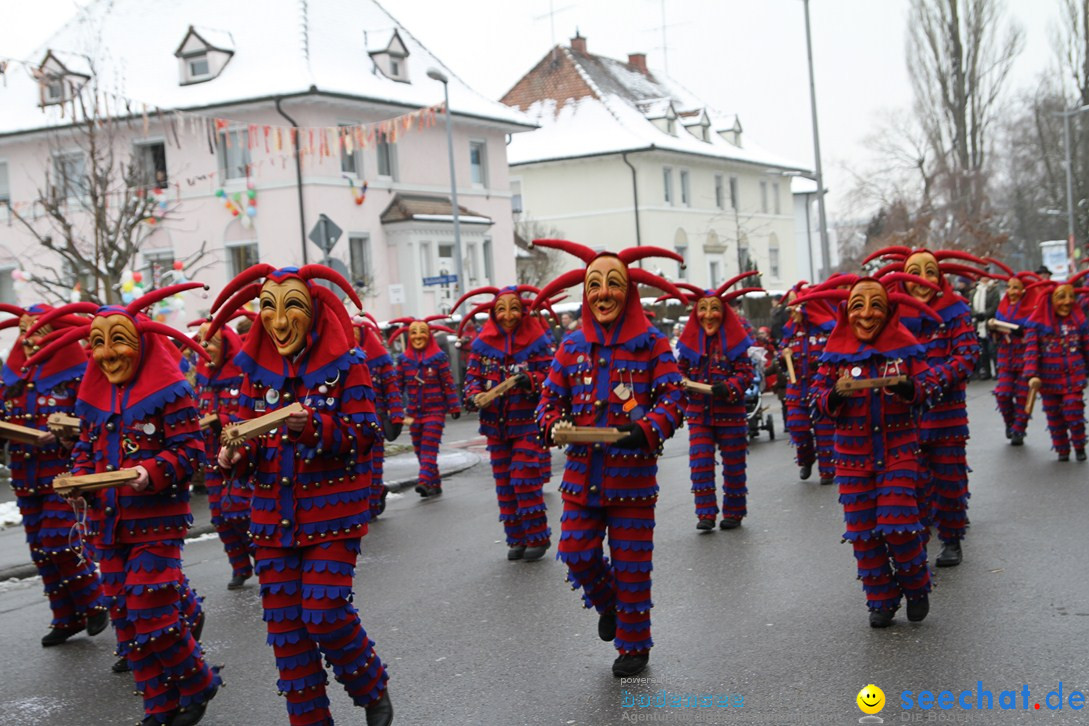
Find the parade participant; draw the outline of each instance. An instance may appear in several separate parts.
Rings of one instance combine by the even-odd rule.
[[[68,469],[70,441],[66,445],[50,433],[39,447],[13,441],[8,444],[8,459],[13,487],[31,557],[41,579],[52,614],[50,629],[41,641],[43,647],[57,646],[83,630],[93,637],[109,626],[108,609],[98,574],[92,562],[79,556],[78,551],[82,543],[69,541],[76,518],[73,508],[52,489],[52,478]],[[32,337],[27,332],[39,316],[52,310],[48,305],[35,305],[25,309],[0,303],[0,310],[17,316],[0,324],[0,329],[18,326],[19,335],[3,367],[4,404],[1,415],[4,421],[45,431],[48,417],[53,413],[73,414],[78,387],[87,367],[87,354],[78,341],[72,341],[40,364],[27,368],[26,361],[37,349],[47,334],[87,322],[75,316],[56,319]]]
[[[370,458],[373,442],[380,435],[370,375],[354,339],[354,328],[343,303],[317,280],[329,280],[341,288],[358,308],[360,300],[346,280],[332,269],[319,265],[279,268],[260,263],[242,272],[225,287],[215,302],[209,335],[213,335],[244,302],[259,298],[259,323],[253,326],[235,360],[245,376],[237,415],[246,421],[298,402],[304,411],[291,414],[284,424],[237,447],[221,448],[219,465],[254,481],[251,530],[269,643],[273,649],[291,725],[332,724],[323,657],[356,705],[365,708],[368,726],[393,722],[386,670],[353,607],[353,577],[369,515]]]
[[[355,340],[364,353],[374,389],[376,414],[382,426],[382,435],[375,438],[371,453],[370,517],[372,522],[384,512],[389,491],[383,481],[385,449],[385,442],[394,440],[401,434],[404,418],[404,404],[393,360],[381,339],[377,325],[369,314],[364,314],[365,320],[355,323]]]
[[[390,321],[392,325],[401,325],[388,336],[391,344],[401,335],[406,335],[408,343],[397,365],[397,382],[406,399],[406,416],[411,417],[410,434],[420,467],[416,492],[424,498],[442,495],[442,483],[437,463],[437,457],[447,414],[457,420],[460,416],[458,397],[451,373],[449,357],[439,347],[433,333],[437,330],[456,336],[454,329],[434,323],[449,316],[435,315],[423,319],[401,318]]]
[[[1027,290],[1036,296],[1035,308],[1030,316],[1025,341],[1025,362],[1022,376],[1027,379],[1030,390],[1041,394],[1053,447],[1060,461],[1069,461],[1070,450],[1073,446],[1077,461],[1086,461],[1086,442],[1083,395],[1089,369],[1089,324],[1084,313],[1076,301],[1076,295],[1087,291],[1076,287],[1078,281],[1089,274],[1089,269],[1072,276],[1067,282],[1041,281],[1029,285]]]
[[[236,419],[243,374],[233,359],[242,350],[242,339],[231,327],[223,326],[212,339],[207,338],[209,323],[200,319],[189,326],[199,325],[197,339],[209,354],[209,361],[199,360],[196,369],[196,384],[201,417],[215,415],[215,420],[204,429],[206,464],[204,468],[204,480],[212,523],[227,554],[232,572],[227,588],[231,590],[240,589],[253,574],[252,556],[254,547],[249,535],[252,481],[227,479],[217,463],[222,427]]]
[[[69,330],[38,351],[27,364],[46,361],[65,346],[84,338],[89,340],[92,357],[79,388],[74,410],[81,420],[81,434],[73,452],[72,474],[79,475],[129,469],[138,475],[131,483],[88,493],[90,538],[100,566],[105,594],[113,600],[111,612],[120,654],[126,657],[144,701],[144,723],[189,726],[200,721],[221,683],[216,668],[208,667],[190,621],[183,614],[182,590],[189,590],[182,571],[182,546],[192,519],[189,504],[189,479],[203,462],[204,452],[194,392],[179,369],[177,352],[167,338],[176,338],[206,359],[206,351],[175,329],[150,320],[140,311],[176,293],[204,286],[198,283],[186,283],[155,290],[123,306],[74,303],[39,316],[28,336],[70,313],[91,313],[94,318]]]
[[[541,560],[551,545],[544,495],[543,447],[536,425],[534,410],[554,353],[550,330],[530,313],[532,300],[523,299],[521,295],[540,292],[534,287],[523,285],[502,288],[486,287],[467,292],[455,305],[453,310],[470,297],[487,294],[493,299],[477,305],[462,320],[471,320],[476,314],[487,313],[488,317],[472,343],[464,386],[466,410],[480,410],[480,433],[486,437],[500,514],[508,548],[507,560]],[[513,376],[518,376],[516,387],[485,403],[488,392]]]
[[[813,464],[817,463],[820,485],[833,484],[834,471],[833,460],[833,445],[834,427],[831,421],[819,413],[812,404],[811,387],[828,336],[836,322],[835,312],[821,301],[790,306],[790,317],[783,327],[780,358],[784,358],[789,350],[795,380],[790,382],[785,361],[779,374],[787,381],[784,398],[786,427],[793,443],[801,481],[808,480],[812,474]],[[788,306],[796,296],[807,293],[806,283],[798,283],[787,297]]]
[[[1007,273],[1007,289],[999,304],[995,317],[998,321],[1019,326],[1017,330],[1007,331],[993,326],[989,332],[996,342],[996,373],[997,383],[994,392],[998,409],[1003,418],[1007,438],[1012,446],[1022,446],[1031,414],[1025,410],[1028,394],[1028,382],[1023,373],[1025,358],[1025,335],[1034,305],[1033,295],[1026,297],[1026,287],[1039,279],[1035,273],[1026,271],[1017,273],[997,260],[989,259]]]
[[[755,343],[745,331],[730,305],[730,301],[750,291],[762,291],[762,288],[745,288],[727,292],[735,283],[759,273],[752,271],[731,278],[715,290],[705,290],[682,283],[678,286],[690,292],[681,301],[693,306],[677,345],[677,363],[682,376],[691,381],[712,386],[711,395],[688,390],[685,417],[689,426],[689,451],[692,492],[694,499],[698,531],[712,531],[720,510],[716,500],[715,455],[717,449],[721,458],[723,477],[722,518],[718,525],[722,530],[737,529],[747,513],[746,457],[748,446],[748,429],[744,396],[756,375],[747,351]]]
[[[941,323],[913,311],[903,310],[902,321],[927,351],[927,361],[942,384],[942,395],[931,400],[920,421],[920,444],[930,477],[921,502],[925,523],[936,525],[943,546],[934,563],[940,567],[957,566],[962,560],[962,541],[969,525],[967,513],[969,492],[966,444],[969,434],[965,385],[975,369],[980,350],[968,302],[954,291],[945,275],[954,274],[975,278],[988,274],[982,269],[963,265],[950,260],[969,262],[985,267],[985,261],[963,252],[948,250],[931,251],[921,248],[891,247],[874,252],[865,262],[881,256],[893,261],[874,276],[880,277],[893,269],[921,277],[938,286],[939,290],[909,282],[902,285],[903,290],[931,308],[941,319]]]
[[[890,625],[903,597],[907,599],[907,620],[918,623],[928,615],[930,582],[922,523],[916,491],[927,479],[918,459],[917,421],[912,409],[939,392],[940,383],[926,362],[926,351],[900,321],[905,306],[930,315],[926,305],[909,295],[887,291],[885,285],[903,282],[924,287],[932,284],[920,278],[894,273],[881,280],[854,277],[850,290],[822,290],[798,296],[792,304],[812,306],[828,300],[846,301],[837,308],[835,325],[826,344],[811,388],[816,407],[835,424],[835,477],[847,527],[842,539],[852,544],[869,611],[869,626],[880,629]],[[878,388],[849,391],[847,385],[852,379],[874,379],[892,375],[905,375],[907,380]]]
[[[564,503],[557,557],[568,566],[568,581],[584,591],[584,604],[599,612],[598,633],[603,640],[613,641],[619,653],[611,669],[615,677],[635,676],[646,667],[652,645],[650,612],[654,514],[658,493],[657,460],[663,444],[683,422],[681,377],[666,338],[650,325],[640,306],[637,284],[652,285],[679,298],[683,293],[667,281],[631,264],[646,257],[666,257],[684,263],[681,257],[671,251],[645,246],[600,255],[584,245],[561,240],[536,240],[538,246],[559,249],[579,257],[587,267],[570,271],[545,286],[536,300],[548,299],[554,292],[583,283],[582,325],[562,340],[543,388],[535,416],[544,441],[555,445],[554,430],[560,424],[618,428],[625,436],[614,443],[573,443],[566,448],[567,460],[560,489]],[[612,561],[604,556],[603,540],[608,535]]]

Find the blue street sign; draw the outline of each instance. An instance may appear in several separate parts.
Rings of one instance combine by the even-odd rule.
[[[422,280],[424,286],[435,286],[456,284],[458,280],[457,275],[451,275],[443,275],[431,277],[424,277]]]

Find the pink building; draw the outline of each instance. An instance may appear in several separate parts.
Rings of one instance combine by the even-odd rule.
[[[427,76],[432,67],[448,78],[466,286],[510,284],[515,280],[513,229],[506,154],[507,135],[534,128],[522,113],[481,96],[462,82],[374,0],[265,0],[260,3],[228,3],[212,0],[149,3],[144,0],[96,0],[63,26],[26,63],[7,63],[0,93],[0,299],[27,305],[44,297],[29,284],[12,284],[12,270],[41,274],[51,266],[64,278],[68,269],[11,216],[13,210],[33,219],[36,229],[49,234],[50,222],[33,203],[42,189],[64,200],[89,245],[81,179],[89,169],[83,135],[71,129],[73,95],[97,96],[101,113],[115,119],[113,145],[117,160],[139,159],[147,190],[158,189],[167,217],[150,225],[132,267],[143,274],[146,284],[170,281],[173,264],[206,246],[205,268],[191,276],[218,290],[232,275],[259,260],[281,266],[323,261],[324,252],[306,238],[323,213],[344,231],[330,255],[360,291],[366,307],[379,321],[402,315],[444,312],[456,294],[452,284],[424,284],[456,270],[447,141],[442,110],[443,84]],[[178,326],[207,311],[209,300],[193,293],[167,321]]]

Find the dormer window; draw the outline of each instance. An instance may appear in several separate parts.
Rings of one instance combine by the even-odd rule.
[[[179,59],[179,85],[187,85],[209,81],[218,77],[234,54],[234,39],[228,32],[205,28],[190,27],[174,55]]]
[[[52,51],[48,51],[45,58],[36,70],[39,83],[41,105],[63,104],[71,100],[90,77],[90,70],[86,67],[86,59],[79,56],[71,56],[63,54],[63,60]]]
[[[401,82],[409,82],[407,58],[409,54],[407,47],[400,37],[399,33],[395,30],[388,43],[383,47],[369,52],[377,70],[390,79]]]

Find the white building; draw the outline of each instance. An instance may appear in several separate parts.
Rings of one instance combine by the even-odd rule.
[[[631,54],[626,62],[590,54],[585,37],[576,36],[569,47],[552,48],[503,98],[503,102],[523,111],[541,128],[513,137],[508,152],[516,215],[573,240],[601,249],[617,249],[638,244],[673,248],[687,259],[686,271],[667,261],[651,262],[669,276],[712,288],[751,263],[760,270],[767,288],[789,287],[802,273],[797,257],[791,176],[805,171],[796,163],[756,146],[744,133],[738,116],[716,112],[661,72],[648,69],[644,54]]]
[[[454,125],[453,141],[467,285],[506,284],[514,279],[513,227],[506,157],[507,136],[533,127],[520,112],[475,93],[374,0],[265,0],[261,2],[94,0],[63,26],[26,63],[8,62],[0,88],[0,200],[34,219],[34,225],[47,234],[51,224],[34,206],[40,190],[63,195],[88,240],[81,178],[91,166],[71,126],[73,97],[95,93],[103,115],[117,119],[114,154],[121,160],[134,152],[146,167],[146,189],[158,189],[171,213],[152,227],[133,266],[149,281],[205,245],[209,266],[194,276],[217,291],[232,275],[259,260],[280,267],[322,261],[324,252],[305,238],[323,213],[344,231],[331,255],[363,294],[365,307],[380,319],[441,312],[455,294],[452,286],[425,286],[423,279],[455,271],[447,139],[442,111],[443,84],[427,76],[432,67],[447,77]],[[11,271],[37,272],[56,263],[0,205],[0,295],[11,299]],[[177,326],[205,311],[209,302],[193,295],[185,313],[169,320]],[[18,303],[31,304],[41,297],[31,286],[21,286]],[[226,206],[237,195],[236,211]]]

